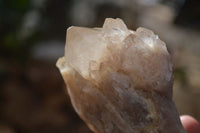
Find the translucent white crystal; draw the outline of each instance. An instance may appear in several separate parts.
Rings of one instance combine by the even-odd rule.
[[[67,31],[67,35],[66,48],[66,52],[65,56],[71,66],[82,75],[87,78],[89,74],[88,73],[89,65],[91,61],[95,61],[99,60],[100,57],[101,59],[104,49],[105,51],[106,45],[105,41],[101,33],[101,30],[85,28],[77,27],[70,27]]]
[[[153,32],[147,29],[143,28],[139,28],[134,32],[128,30],[126,26],[121,19],[110,19],[106,19],[102,29],[100,28],[96,29],[77,27],[70,27],[67,31],[66,52],[65,57],[71,67],[72,67],[84,77],[88,79],[90,78],[91,71],[90,70],[95,64],[95,69],[99,69],[102,64],[106,62],[110,62],[108,68],[113,67],[129,72],[136,86],[144,87],[147,86],[154,86],[151,88],[158,89],[165,89],[164,85],[169,84],[172,74],[172,66],[169,60],[169,55],[165,43],[160,40]]]
[[[67,31],[67,38],[65,50],[65,56],[59,59],[57,64],[67,85],[68,90],[73,106],[82,119],[86,122],[90,129],[96,133],[167,133],[171,132],[176,133],[185,133],[185,132],[180,122],[179,117],[172,99],[172,88],[173,82],[172,69],[172,65],[170,60],[170,56],[167,50],[165,43],[160,40],[159,37],[149,30],[144,28],[139,28],[135,31],[129,30],[121,19],[117,19],[107,18],[102,28],[94,28],[70,27]]]

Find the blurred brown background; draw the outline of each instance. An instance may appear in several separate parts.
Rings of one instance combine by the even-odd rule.
[[[102,26],[106,17],[122,18],[130,29],[135,29],[140,26],[152,29],[155,33],[159,35],[161,39],[167,43],[168,49],[172,55],[174,64],[174,73],[175,77],[174,88],[174,99],[177,107],[180,114],[188,114],[193,116],[200,120],[200,1],[196,0],[104,0],[0,0],[0,133],[92,133],[80,119],[74,111],[71,105],[69,97],[65,92],[66,88],[59,72],[55,65],[57,58],[64,55],[64,49],[66,30],[70,25],[93,27]]]

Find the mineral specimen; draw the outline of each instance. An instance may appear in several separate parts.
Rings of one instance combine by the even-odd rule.
[[[129,30],[121,19],[117,19],[107,18],[102,28],[92,28],[72,27],[68,28],[65,51],[65,56],[58,60],[57,65],[67,85],[68,92],[75,110],[86,123],[93,132],[98,133],[186,133],[181,124],[179,117],[172,99],[172,88],[173,84],[172,65],[165,43],[159,39],[160,38],[150,30],[143,28],[139,28],[135,31]]]

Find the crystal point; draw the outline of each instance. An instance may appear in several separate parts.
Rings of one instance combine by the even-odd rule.
[[[65,56],[58,60],[57,65],[67,85],[67,88],[74,108],[79,115],[95,133],[178,133],[186,133],[181,124],[179,117],[172,99],[172,87],[173,83],[172,68],[172,64],[165,43],[160,40],[159,37],[150,30],[143,28],[138,28],[135,32],[127,29],[127,27],[121,19],[117,19],[107,18],[102,28],[91,28],[72,27],[67,30],[67,36],[65,52]]]

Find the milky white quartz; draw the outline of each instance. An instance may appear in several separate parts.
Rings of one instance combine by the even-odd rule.
[[[60,70],[66,84],[74,108],[81,118],[85,121],[92,131],[99,133],[185,133],[185,132],[180,122],[179,117],[172,99],[172,88],[173,84],[172,65],[165,43],[159,39],[158,35],[156,35],[150,30],[143,28],[139,28],[135,31],[129,30],[121,19],[117,19],[107,18],[102,28],[94,28],[72,27],[68,28],[65,51],[65,56],[58,60],[57,65]]]

